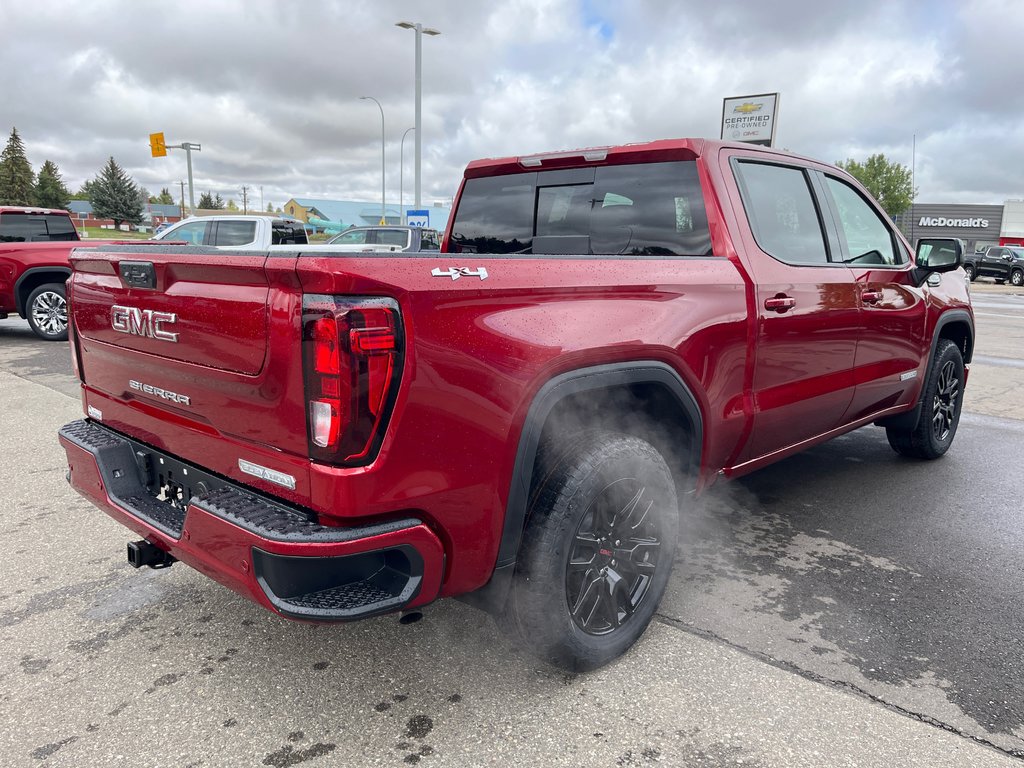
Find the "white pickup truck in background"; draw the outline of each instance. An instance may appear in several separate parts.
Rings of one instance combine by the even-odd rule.
[[[215,216],[188,217],[155,236],[153,240],[163,241],[186,242],[193,245],[205,245],[230,250],[265,250],[273,245],[304,245],[308,243],[307,233],[301,221],[277,217],[254,215],[217,215]]]

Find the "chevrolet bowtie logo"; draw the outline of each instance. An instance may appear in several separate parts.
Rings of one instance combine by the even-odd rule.
[[[733,108],[735,113],[747,114],[759,111],[765,106],[761,103],[756,103],[746,102]]]

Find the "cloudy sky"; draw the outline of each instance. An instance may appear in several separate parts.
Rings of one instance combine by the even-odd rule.
[[[451,200],[466,162],[475,158],[688,136],[718,137],[722,97],[780,91],[777,146],[829,161],[881,153],[909,167],[915,135],[918,202],[996,203],[1024,196],[1024,56],[1024,4],[1018,0],[773,0],[503,0],[461,0],[230,1],[156,3],[122,0],[33,3],[5,0],[0,3],[0,134],[16,125],[36,171],[47,158],[56,161],[72,190],[94,175],[111,154],[138,182],[154,193],[185,178],[184,152],[150,158],[147,134],[163,130],[168,142],[197,141],[203,150],[194,156],[195,188],[239,200],[242,184],[279,206],[291,196],[380,200],[380,112],[363,94],[379,99],[385,112],[387,200],[398,199],[400,138],[414,123],[414,34],[394,22],[418,21],[443,33],[423,40],[423,200]],[[404,191],[412,203],[413,138],[405,142]]]

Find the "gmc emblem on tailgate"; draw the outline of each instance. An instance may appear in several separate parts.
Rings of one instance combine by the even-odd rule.
[[[165,330],[162,326],[175,324],[177,320],[177,314],[117,305],[111,307],[111,325],[114,330],[123,333],[172,342],[178,342],[178,333]]]

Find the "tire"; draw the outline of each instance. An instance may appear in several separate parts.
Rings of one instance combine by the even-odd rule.
[[[1017,287],[1024,285],[1024,270],[1016,269],[1011,272],[1010,278],[1010,283]]]
[[[64,284],[45,284],[32,291],[28,298],[26,306],[26,313],[29,324],[34,333],[41,338],[48,341],[63,341],[68,339],[68,324],[66,294]]]
[[[939,339],[933,361],[928,371],[921,395],[921,412],[917,426],[913,429],[886,428],[886,433],[890,445],[898,454],[911,458],[932,460],[944,455],[951,445],[957,429],[961,411],[964,377],[964,365],[960,351],[956,344],[947,339]]]
[[[662,455],[643,439],[610,432],[590,432],[573,438],[567,450],[545,450],[537,467],[528,521],[509,598],[500,623],[534,654],[557,667],[578,672],[599,668],[625,653],[642,634],[650,622],[667,587],[674,557],[679,523],[679,510],[673,477]]]
[[[973,282],[977,277],[975,269],[973,265],[969,263],[965,263],[963,266],[964,272],[965,270],[966,277],[969,282]]]

